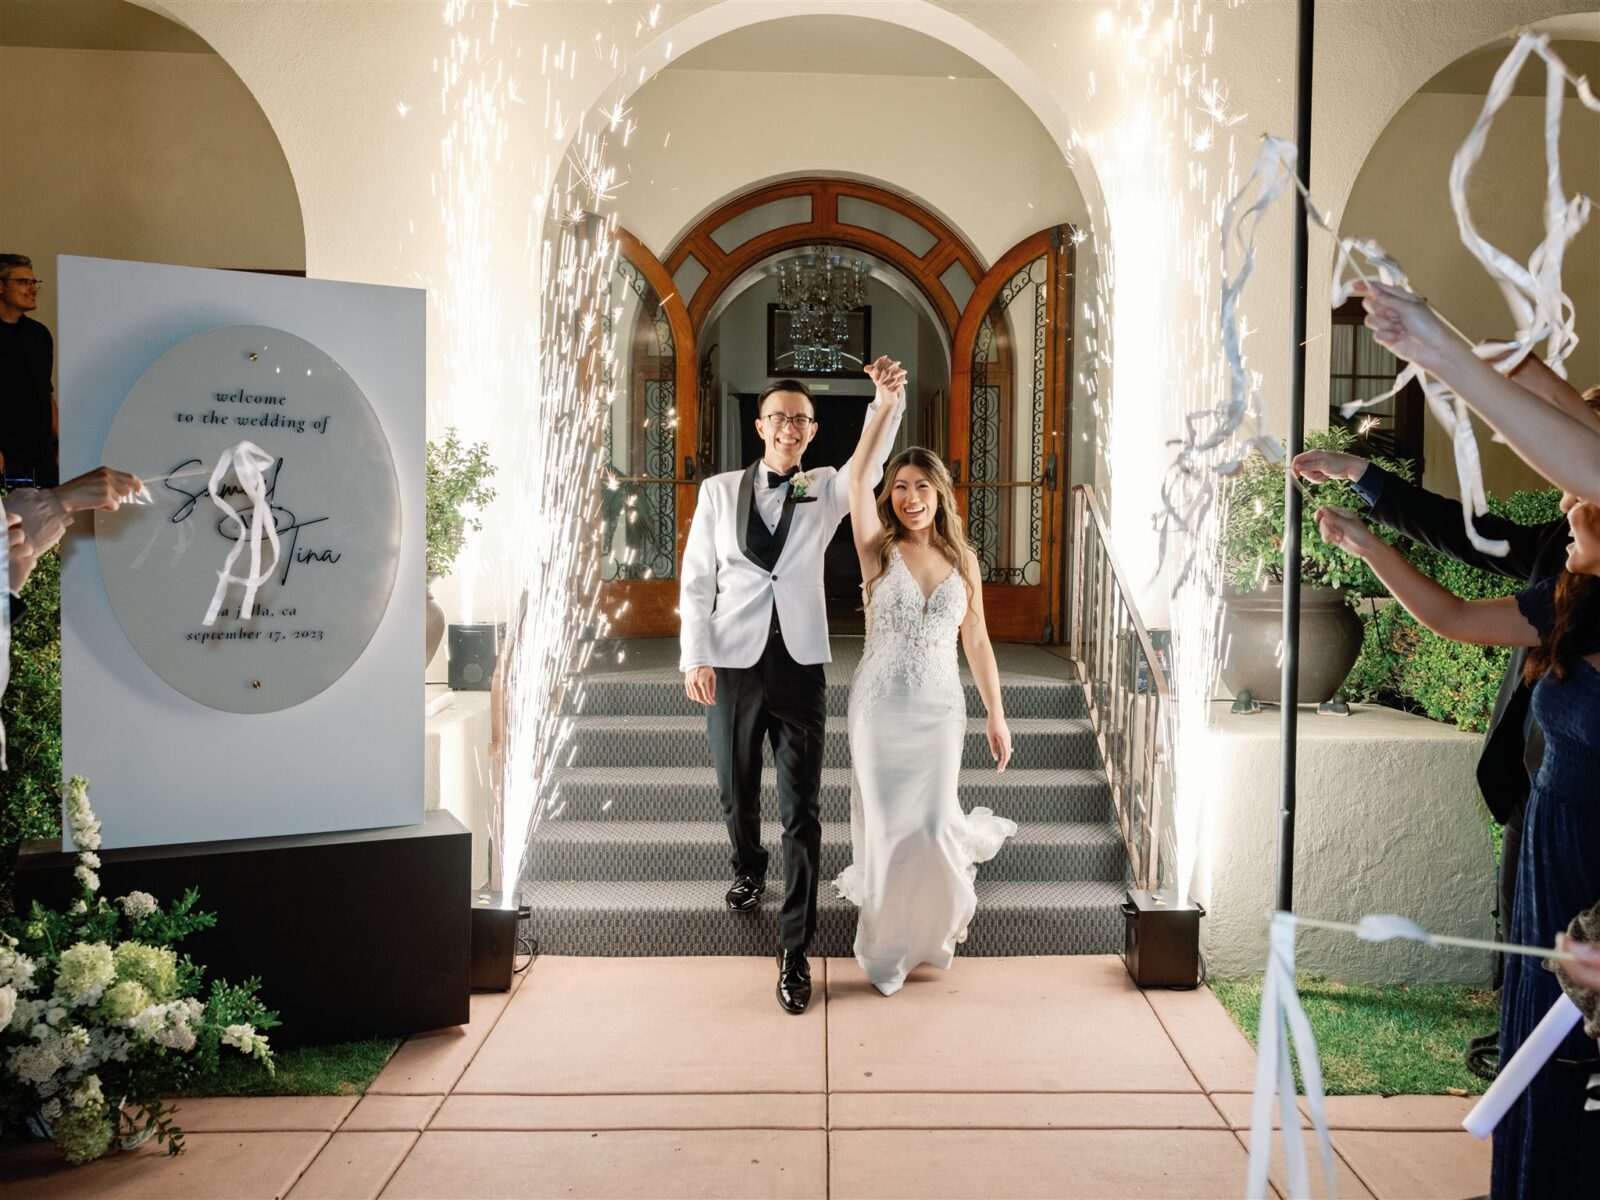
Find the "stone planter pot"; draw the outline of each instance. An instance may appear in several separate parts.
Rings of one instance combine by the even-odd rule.
[[[444,610],[432,594],[431,588],[437,577],[429,576],[427,580],[426,605],[425,660],[425,668],[433,659],[446,632],[447,620]]]
[[[1268,584],[1253,592],[1231,594],[1224,602],[1221,680],[1233,694],[1248,690],[1257,701],[1275,703],[1281,701],[1282,584]],[[1302,585],[1298,683],[1299,702],[1316,704],[1331,698],[1339,689],[1359,656],[1364,632],[1360,617],[1347,602],[1347,589]]]

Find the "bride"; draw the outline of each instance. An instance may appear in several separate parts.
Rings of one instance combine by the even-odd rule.
[[[1003,714],[997,665],[984,620],[978,562],[964,537],[949,472],[936,454],[914,446],[898,454],[885,468],[882,495],[875,501],[867,468],[850,471],[850,511],[855,544],[861,562],[867,624],[865,650],[848,695],[848,729],[853,772],[851,819],[853,862],[834,882],[841,894],[861,908],[854,949],[857,960],[881,994],[892,995],[922,962],[947,969],[976,909],[976,864],[990,859],[1018,826],[982,807],[963,814],[956,794],[968,719],[955,648],[958,632],[987,714],[987,742],[996,767],[1003,772],[1011,756],[1011,735]],[[854,456],[864,463],[880,461],[885,439],[905,401],[905,371],[882,357],[866,369],[883,401],[862,434]]]

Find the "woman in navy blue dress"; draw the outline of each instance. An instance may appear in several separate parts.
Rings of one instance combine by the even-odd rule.
[[[1316,515],[1324,539],[1362,557],[1418,621],[1442,636],[1468,643],[1533,647],[1526,664],[1534,714],[1545,734],[1545,748],[1526,809],[1511,936],[1513,942],[1548,947],[1600,893],[1600,422],[1575,393],[1536,398],[1499,374],[1447,329],[1425,302],[1396,288],[1366,286],[1367,327],[1397,356],[1421,366],[1450,387],[1535,469],[1563,489],[1562,506],[1573,535],[1564,572],[1514,597],[1464,602],[1412,568],[1399,552],[1376,539],[1355,515],[1338,508],[1323,508]],[[1585,1113],[1585,1085],[1598,1049],[1578,1028],[1571,1033],[1495,1130],[1492,1195],[1499,1200],[1600,1196],[1600,1113]],[[1559,984],[1541,960],[1512,955],[1503,985],[1500,1042],[1502,1060],[1512,1056],[1560,995]]]

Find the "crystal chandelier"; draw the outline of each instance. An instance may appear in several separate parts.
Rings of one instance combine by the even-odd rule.
[[[790,313],[791,350],[782,358],[789,358],[795,372],[826,373],[844,370],[847,363],[861,365],[859,360],[845,351],[849,343],[849,312],[864,305],[867,299],[867,269],[863,258],[845,259],[844,254],[825,248],[819,248],[800,257],[776,264],[779,306]]]

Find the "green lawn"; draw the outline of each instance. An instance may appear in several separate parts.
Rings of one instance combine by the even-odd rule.
[[[1445,1094],[1452,1090],[1479,1095],[1488,1084],[1465,1068],[1464,1055],[1466,1039],[1493,1031],[1498,1024],[1498,999],[1493,991],[1443,986],[1378,988],[1349,985],[1303,976],[1297,980],[1300,998],[1316,1037],[1327,1094]],[[1208,985],[1254,1045],[1259,1017],[1261,979],[1213,981]]]
[[[396,1050],[401,1039],[381,1038],[316,1047],[309,1047],[275,1052],[276,1073],[269,1076],[250,1060],[225,1052],[215,1073],[200,1080],[187,1094],[195,1096],[265,1096],[362,1095]]]

